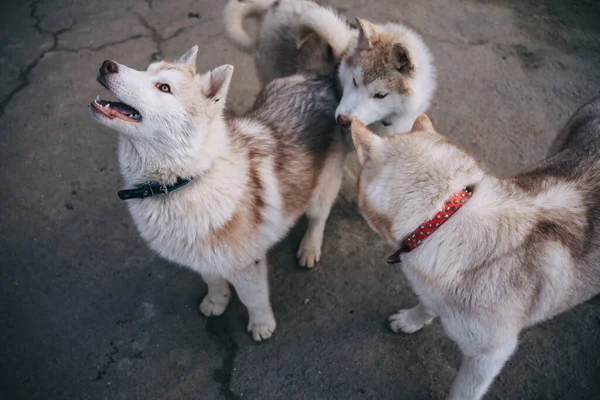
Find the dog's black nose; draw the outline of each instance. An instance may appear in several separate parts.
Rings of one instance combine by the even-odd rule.
[[[104,75],[118,73],[118,64],[110,60],[105,60],[102,64],[100,68],[100,73]]]
[[[344,128],[349,128],[351,124],[351,119],[348,117],[344,115],[339,115],[336,120],[338,125],[342,126]]]

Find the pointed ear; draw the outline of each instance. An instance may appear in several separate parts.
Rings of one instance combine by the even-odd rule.
[[[414,67],[411,56],[405,47],[400,43],[395,43],[392,48],[392,56],[391,58],[394,64],[397,71],[402,73],[406,73],[414,69]]]
[[[362,122],[357,119],[353,119],[351,125],[351,130],[353,142],[357,151],[358,159],[360,164],[363,165],[367,160],[371,159],[378,146],[381,144],[382,140],[381,138],[369,130]]]
[[[203,89],[203,93],[207,98],[212,99],[216,102],[226,98],[233,73],[234,67],[230,65],[224,65],[214,69],[206,74],[208,76],[205,80]]]
[[[198,51],[198,46],[196,45],[191,48],[176,61],[176,63],[185,66],[194,76],[196,73],[196,59]]]
[[[369,50],[373,48],[372,42],[373,36],[375,33],[375,26],[370,22],[366,20],[356,17],[356,20],[358,24],[359,29],[358,46],[359,50]]]
[[[435,132],[435,130],[431,121],[426,114],[420,114],[416,119],[414,123],[410,132],[418,132],[420,131]]]

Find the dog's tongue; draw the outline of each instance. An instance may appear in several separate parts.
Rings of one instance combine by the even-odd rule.
[[[124,103],[117,101],[100,100],[98,97],[95,102],[106,109],[107,104],[109,108],[122,114],[131,115],[139,114],[139,111],[132,107]]]
[[[137,110],[130,106],[124,103],[120,102],[110,102],[110,107],[123,114],[136,114],[140,113]]]

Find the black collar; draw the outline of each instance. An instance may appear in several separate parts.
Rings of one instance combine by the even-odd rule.
[[[187,179],[183,179],[178,177],[177,182],[173,185],[166,185],[156,182],[149,182],[144,184],[138,185],[138,188],[134,189],[121,190],[118,193],[119,198],[123,200],[138,199],[142,199],[159,195],[167,195],[171,192],[175,191],[186,185],[192,181],[195,177],[190,177]]]

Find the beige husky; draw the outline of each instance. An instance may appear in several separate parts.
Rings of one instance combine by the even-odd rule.
[[[312,267],[319,261],[325,223],[340,186],[344,156],[341,135],[332,117],[339,100],[332,79],[298,75],[272,81],[259,95],[251,111],[241,118],[223,119],[223,112],[233,70],[232,66],[224,65],[202,75],[196,75],[196,46],[174,63],[160,62],[151,64],[146,71],[138,71],[108,60],[103,63],[98,73],[98,81],[117,97],[118,101],[94,100],[91,104],[91,115],[96,121],[118,132],[120,169],[126,186],[132,188],[120,192],[141,235],[151,248],[165,258],[199,272],[208,286],[208,293],[199,306],[201,311],[206,316],[223,314],[230,298],[229,281],[250,313],[248,329],[256,341],[270,338],[276,326],[269,299],[266,252],[285,235],[304,212],[308,215],[309,226],[298,253],[301,266]]]
[[[462,349],[463,361],[450,392],[450,399],[480,399],[516,348],[519,333],[522,329],[550,318],[600,293],[600,101],[595,101],[580,110],[563,131],[550,157],[532,171],[510,178],[499,178],[484,171],[471,156],[436,133],[428,118],[423,114],[415,121],[410,133],[382,138],[372,133],[358,120],[352,121],[352,134],[362,168],[358,186],[359,208],[371,227],[399,249],[387,262],[399,263],[421,302],[415,308],[402,310],[388,318],[393,331],[411,333],[419,330],[439,316],[445,332]]]

